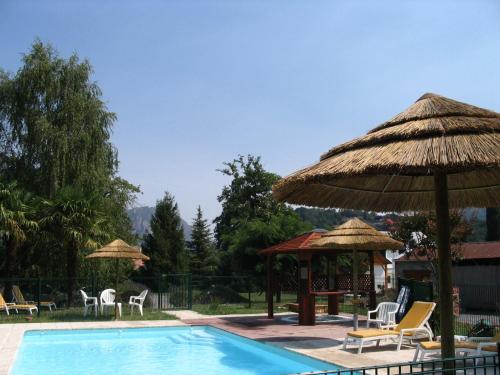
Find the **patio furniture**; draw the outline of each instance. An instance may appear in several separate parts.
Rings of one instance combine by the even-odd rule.
[[[379,329],[384,329],[393,326],[396,322],[395,316],[399,308],[399,304],[394,302],[380,302],[375,310],[368,311],[367,316],[367,328],[369,328],[371,323],[375,323]],[[375,316],[372,318],[371,316]]]
[[[392,339],[397,341],[397,351],[399,351],[404,339],[411,340],[423,337],[428,337],[432,342],[433,334],[428,321],[436,305],[435,303],[431,302],[416,301],[406,315],[399,324],[387,327],[393,329],[368,329],[348,332],[343,345],[344,350],[350,342],[358,345],[358,354],[361,354],[364,343],[370,341],[376,341],[378,347],[381,340]]]
[[[500,342],[500,332],[493,337],[475,337],[459,336],[455,335],[455,354],[471,354],[480,355],[497,354],[496,342]],[[417,346],[414,358],[414,361],[423,360],[426,354],[435,353],[441,353],[441,346],[440,337],[438,337],[436,342],[428,341],[420,342]]]
[[[413,361],[423,360],[427,354],[436,353],[441,353],[441,341],[424,341],[418,343],[416,348],[414,357]],[[462,340],[455,340],[455,356],[462,354],[476,353],[478,348],[476,344]]]
[[[13,306],[15,304],[13,303],[6,303],[4,299],[2,294],[0,294],[0,310],[4,310],[5,311],[7,316],[9,316],[9,306]]]
[[[10,310],[15,310],[17,314],[18,313],[20,312],[17,310],[24,310],[28,311],[30,315],[32,315],[34,311],[38,311],[38,307],[34,305],[30,304],[28,304],[6,303],[4,299],[2,294],[0,294],[0,309],[5,309],[5,310],[8,316],[10,312]]]
[[[98,311],[98,301],[97,297],[89,297],[85,291],[84,290],[80,290],[84,305],[84,310],[83,315],[85,318],[89,309],[91,310],[94,309],[95,316],[97,317]]]
[[[104,311],[106,307],[114,307],[118,309],[118,313],[121,318],[122,312],[122,304],[120,303],[115,302],[115,297],[116,293],[114,289],[105,289],[100,295],[100,302],[101,314],[104,314]]]
[[[500,342],[500,332],[497,332],[495,336],[491,337],[469,337],[467,341],[477,343],[477,355],[493,354],[497,354],[497,343]]]
[[[18,285],[14,285],[12,286],[13,298],[13,302],[26,305],[29,304],[35,305],[38,304],[34,301],[29,301],[25,300],[24,296],[20,289]],[[53,301],[41,301],[40,304],[41,307],[47,307],[52,312],[52,308],[56,309],[56,303]]]
[[[143,315],[143,305],[148,292],[147,288],[141,292],[139,296],[130,296],[129,303],[129,304],[131,311],[131,316],[133,313],[134,307],[138,308],[141,315],[142,317]]]

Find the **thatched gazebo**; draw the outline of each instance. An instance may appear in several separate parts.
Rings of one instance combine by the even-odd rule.
[[[318,239],[312,242],[311,246],[315,247],[328,248],[334,250],[351,250],[353,255],[352,260],[353,271],[352,275],[354,302],[353,306],[354,310],[354,329],[358,329],[357,303],[358,287],[358,251],[369,251],[398,250],[403,247],[403,243],[392,238],[383,233],[378,231],[358,218],[353,218],[329,232],[325,233]]]
[[[384,211],[435,210],[437,219],[439,266],[440,280],[439,284],[442,340],[442,357],[454,357],[451,259],[450,248],[449,207],[500,207],[500,114],[433,94],[425,94],[406,110],[371,131],[366,135],[336,147],[321,156],[320,161],[281,180],[274,187],[274,195],[278,200],[296,204],[324,207],[332,207]]]

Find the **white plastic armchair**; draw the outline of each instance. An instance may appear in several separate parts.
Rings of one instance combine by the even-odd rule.
[[[374,311],[368,311],[367,316],[367,328],[369,328],[371,323],[375,323],[379,329],[386,329],[394,327],[396,325],[395,316],[399,308],[399,304],[394,302],[381,302]]]
[[[139,296],[130,296],[129,303],[131,310],[131,316],[133,313],[134,307],[137,307],[142,317],[143,315],[143,305],[148,292],[147,288],[141,292]]]
[[[106,307],[110,307],[114,308],[115,307],[115,295],[116,293],[114,289],[106,289],[100,293],[100,302],[101,314],[103,314]],[[121,318],[122,313],[121,312],[121,304],[120,302],[116,304],[118,308],[119,315]]]
[[[91,310],[94,309],[95,316],[97,316],[98,304],[98,302],[97,297],[89,297],[84,290],[80,290],[84,305],[84,310],[83,315],[85,318],[89,309]]]

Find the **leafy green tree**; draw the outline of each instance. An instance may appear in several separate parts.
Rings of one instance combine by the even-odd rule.
[[[292,237],[311,228],[310,224],[305,224],[293,210],[282,203],[275,201],[272,195],[272,185],[279,180],[280,176],[266,171],[263,167],[259,158],[250,155],[246,157],[240,156],[231,162],[224,163],[225,167],[220,172],[232,178],[231,183],[223,188],[222,194],[217,198],[222,205],[222,214],[215,219],[215,236],[222,255],[222,272],[227,274],[234,273],[241,273],[252,275],[262,272],[262,260],[257,256],[257,251]]]
[[[101,97],[102,93],[97,84],[91,81],[92,68],[88,60],[80,61],[76,53],[66,60],[61,58],[51,46],[36,40],[30,52],[23,57],[23,65],[14,76],[3,74],[0,78],[0,137],[6,174],[19,182],[21,186],[43,197],[53,198],[59,190],[68,185],[76,187],[88,192],[102,191],[117,168],[117,154],[109,140],[112,125],[116,118],[115,114],[108,111]]]
[[[229,245],[229,252],[231,259],[231,270],[237,274],[244,274],[252,276],[258,274],[262,274],[264,269],[264,263],[261,257],[257,254],[258,251],[284,241],[312,229],[310,225],[303,222],[295,213],[291,212],[283,212],[270,216],[268,220],[257,218],[244,223],[239,226],[232,235],[227,234],[225,240]],[[280,262],[276,261],[276,269],[280,269]]]
[[[212,240],[211,232],[207,220],[203,218],[203,214],[200,206],[198,206],[196,216],[193,220],[192,225],[191,241],[188,243],[190,262],[189,270],[192,274],[206,276],[215,274],[218,266],[218,259],[214,244]]]
[[[187,271],[188,267],[188,258],[185,247],[184,235],[180,216],[177,204],[174,200],[173,196],[166,192],[163,198],[157,202],[150,224],[151,230],[145,237],[143,245],[143,250],[150,258],[145,267],[145,275],[157,277],[163,274],[172,273],[183,273]]]
[[[412,254],[417,258],[425,261],[432,275],[434,283],[438,285],[439,278],[438,265],[437,238],[437,228],[435,214],[434,212],[416,212],[412,215],[401,216],[389,229],[392,237],[404,243],[408,255]],[[472,231],[472,220],[467,220],[464,215],[463,211],[453,209],[450,213],[450,239],[452,246],[452,258],[458,261],[461,257],[461,245]]]
[[[53,200],[44,200],[42,208],[43,216],[39,223],[58,245],[59,250],[65,255],[66,274],[68,278],[67,285],[68,305],[71,306],[73,299],[73,294],[80,261],[83,256],[96,249],[109,239],[106,222],[103,215],[95,207],[99,206],[98,202],[99,198],[71,188],[66,188],[59,191]]]
[[[5,261],[2,269],[4,270],[3,275],[8,278],[18,277],[18,250],[21,245],[26,242],[29,234],[38,230],[38,224],[34,217],[34,212],[35,200],[30,194],[20,190],[15,183],[6,184],[0,183],[0,241],[5,245]]]
[[[22,57],[22,67],[12,75],[0,70],[0,174],[7,181],[17,181],[22,189],[55,204],[67,193],[61,193],[70,188],[84,195],[92,195],[96,199],[88,208],[98,213],[107,224],[106,229],[110,237],[121,238],[130,243],[137,243],[137,238],[132,235],[131,226],[126,211],[140,189],[117,176],[118,160],[116,151],[110,141],[110,135],[116,115],[108,110],[102,98],[102,92],[96,83],[92,81],[92,68],[88,60],[82,60],[75,54],[66,59],[59,56],[52,46],[38,40],[33,43],[30,51]],[[59,274],[60,267],[47,256],[47,251],[57,252],[61,245],[58,236],[41,236],[27,245],[26,258],[21,260],[29,265],[33,273],[47,277]],[[88,223],[84,222],[79,224],[84,228]]]

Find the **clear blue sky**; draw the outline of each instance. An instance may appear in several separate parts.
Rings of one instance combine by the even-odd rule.
[[[112,139],[119,151],[120,175],[143,188],[139,203],[151,205],[167,190],[175,195],[183,217],[190,222],[199,203],[211,220],[221,210],[216,198],[226,180],[215,170],[239,154],[259,154],[268,170],[284,175],[316,161],[320,154],[336,144],[360,135],[404,109],[424,93],[431,91],[500,112],[500,1],[429,0],[361,1],[296,1],[292,0],[230,1],[38,1],[1,0],[0,5],[0,66],[10,72],[18,69],[22,52],[27,52],[35,37],[53,44],[63,57],[75,52],[91,61],[109,109],[119,114]]]

